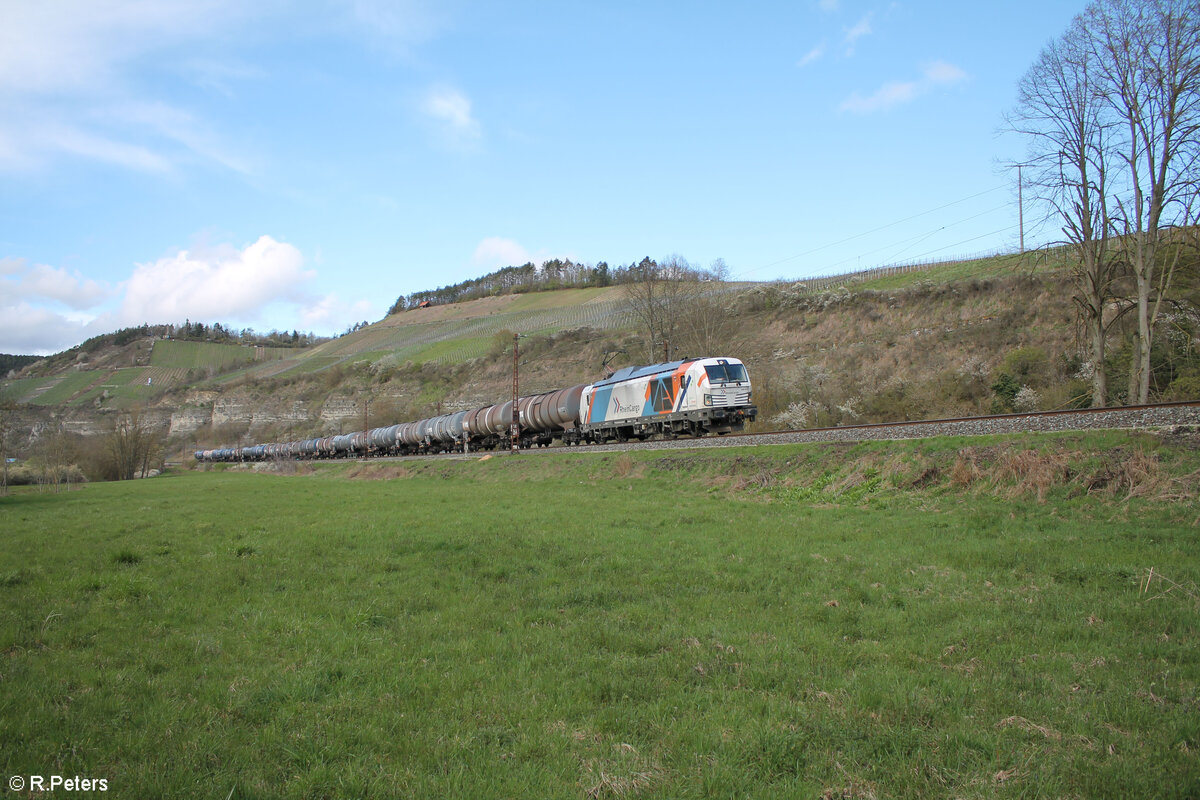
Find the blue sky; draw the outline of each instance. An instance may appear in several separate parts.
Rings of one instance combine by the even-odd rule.
[[[0,352],[52,353],[119,326],[190,319],[330,334],[381,317],[398,295],[456,282],[505,265],[558,257],[616,264],[677,254],[702,267],[723,258],[736,278],[760,280],[838,273],[878,265],[1011,249],[1018,242],[1015,179],[997,164],[1021,159],[1023,143],[999,132],[1019,79],[1044,45],[1063,31],[1084,2],[1013,0],[1004,4],[850,0],[745,3],[421,2],[417,0],[259,0],[6,0],[0,36]]]

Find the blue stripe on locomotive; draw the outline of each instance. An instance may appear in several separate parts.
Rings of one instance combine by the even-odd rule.
[[[607,410],[614,386],[609,385],[602,388],[598,388],[594,390],[588,421],[590,423],[602,422],[606,420],[607,416]],[[596,415],[599,410],[599,416]]]

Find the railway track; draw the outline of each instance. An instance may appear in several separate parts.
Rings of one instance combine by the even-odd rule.
[[[971,417],[866,424],[794,431],[779,431],[732,434],[714,439],[637,443],[630,449],[644,448],[648,445],[665,445],[669,447],[722,446],[739,446],[823,442],[846,442],[922,438],[938,436],[973,436],[1033,432],[1058,432],[1076,430],[1139,429],[1186,427],[1200,427],[1200,401],[1181,402],[1095,409],[1078,409]]]
[[[1179,402],[1095,409],[1077,409],[984,416],[868,424],[815,429],[729,434],[722,436],[647,441],[523,450],[522,455],[558,452],[603,452],[757,446],[805,443],[892,440],[948,436],[966,437],[1029,432],[1040,433],[1080,430],[1190,428],[1200,429],[1200,401]],[[434,456],[398,456],[366,459],[372,461],[442,458],[477,458],[488,453],[480,451],[467,454],[453,453]],[[509,451],[496,450],[492,455],[506,455]]]

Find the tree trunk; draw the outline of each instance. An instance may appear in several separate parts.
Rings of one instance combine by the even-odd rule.
[[[1137,404],[1146,404],[1149,400],[1151,335],[1149,308],[1150,308],[1151,276],[1148,269],[1139,271],[1137,278],[1137,346],[1135,350],[1137,358],[1135,371],[1137,383]]]
[[[1135,333],[1132,342],[1132,347],[1126,401],[1127,406],[1135,404],[1140,383],[1138,368],[1141,362],[1141,349],[1142,339]]]
[[[1093,366],[1092,383],[1092,407],[1103,407],[1107,405],[1107,386],[1106,371],[1104,363],[1105,341],[1105,333],[1103,321],[1103,313],[1101,309],[1101,313],[1088,320],[1088,330],[1090,342],[1090,358]]]

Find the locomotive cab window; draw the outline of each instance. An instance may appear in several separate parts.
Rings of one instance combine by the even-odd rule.
[[[711,365],[705,366],[705,370],[709,379],[710,383],[722,383],[745,382],[748,380],[745,368],[742,364],[734,364],[726,362],[722,362],[715,365]]]

